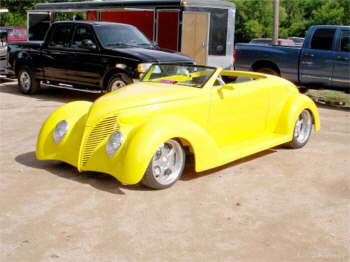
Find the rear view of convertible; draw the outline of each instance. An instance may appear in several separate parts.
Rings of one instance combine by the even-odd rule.
[[[103,96],[93,103],[83,101],[66,104],[53,112],[43,125],[38,138],[36,153],[38,160],[60,160],[77,167],[79,171],[95,171],[110,174],[124,184],[136,184],[140,182],[149,187],[156,189],[163,189],[171,186],[181,177],[186,161],[186,155],[194,154],[196,172],[217,167],[246,156],[283,144],[293,148],[301,148],[308,142],[313,128],[317,131],[321,128],[317,107],[307,96],[300,94],[298,90],[291,82],[275,76],[250,72],[228,71],[221,68],[191,65],[165,64],[154,64],[144,75],[142,81],[124,87]]]

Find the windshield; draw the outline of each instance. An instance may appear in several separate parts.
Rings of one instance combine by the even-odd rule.
[[[96,33],[103,46],[108,47],[149,47],[153,46],[151,42],[136,28],[132,26],[119,24],[113,25],[103,25],[95,26]]]
[[[204,86],[204,85],[216,71],[216,68],[210,67],[191,65],[186,65],[164,64],[153,64],[150,68],[146,73],[141,82],[152,82],[165,84],[172,85],[179,85],[186,86],[195,87],[199,88]]]

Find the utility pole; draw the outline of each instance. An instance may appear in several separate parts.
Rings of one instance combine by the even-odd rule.
[[[273,45],[277,45],[278,44],[279,32],[279,14],[280,0],[273,0],[273,26],[272,43]]]

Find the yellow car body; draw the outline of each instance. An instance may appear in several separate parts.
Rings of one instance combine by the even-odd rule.
[[[221,68],[215,68],[215,72],[201,88],[197,88],[161,82],[138,82],[102,96],[93,103],[81,101],[65,104],[52,113],[42,126],[37,142],[36,155],[38,160],[60,160],[78,168],[79,171],[94,171],[110,174],[124,184],[136,184],[141,181],[153,156],[161,144],[170,139],[176,139],[194,155],[196,172],[214,168],[247,156],[291,141],[298,116],[306,109],[311,113],[315,131],[321,129],[318,111],[312,100],[300,93],[291,82],[275,76],[249,72],[228,71]],[[120,130],[124,138],[122,145],[112,157],[106,153],[106,144],[110,136]],[[62,141],[56,143],[53,138],[55,127],[62,119],[68,122],[68,130]],[[219,76],[234,77],[250,77],[251,81],[218,85],[217,80]],[[170,79],[175,79],[180,76],[175,76]]]

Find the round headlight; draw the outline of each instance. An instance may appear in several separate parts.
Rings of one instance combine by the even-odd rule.
[[[121,132],[118,131],[111,135],[106,145],[106,151],[109,156],[112,157],[120,147],[122,144],[124,138]]]
[[[68,122],[65,120],[61,121],[56,125],[53,135],[53,138],[56,143],[62,142],[61,141],[66,134],[68,130]]]

